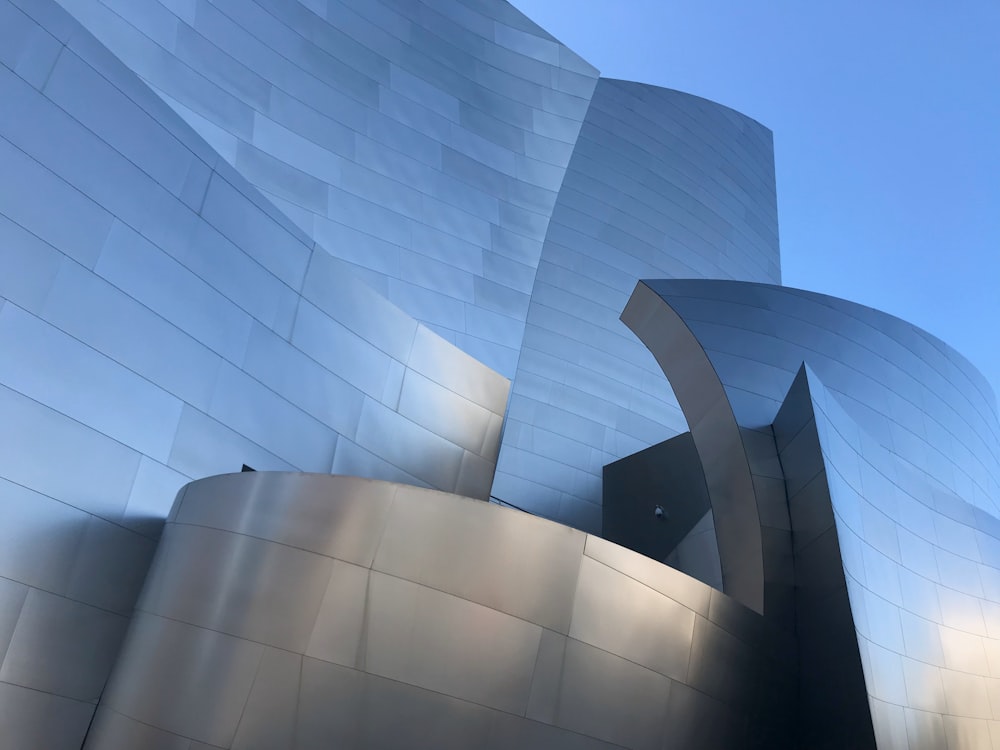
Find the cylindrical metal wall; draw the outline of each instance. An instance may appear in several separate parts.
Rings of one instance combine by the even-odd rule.
[[[688,576],[596,537],[513,510],[407,486],[354,478],[299,474],[247,473],[209,478],[188,485],[178,497],[122,653],[86,747],[97,750],[163,746],[183,738],[221,748],[562,748],[747,747],[748,736],[765,737],[775,694],[762,688],[785,660],[772,658],[771,649],[787,650],[788,644],[772,637],[761,617]]]

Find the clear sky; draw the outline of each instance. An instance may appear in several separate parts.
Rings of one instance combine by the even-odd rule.
[[[996,0],[849,0],[838,2],[715,0],[512,0],[519,9],[602,71],[602,75],[656,84],[706,97],[754,117],[774,132],[784,284],[843,297],[899,315],[943,339],[973,361],[1000,394],[1000,3]]]

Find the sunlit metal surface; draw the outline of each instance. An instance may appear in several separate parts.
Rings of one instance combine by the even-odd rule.
[[[597,71],[504,2],[470,6],[461,2],[387,4],[356,0],[309,4],[278,0],[251,3],[201,0],[185,7],[156,0],[59,0],[313,241],[409,314],[514,382],[495,495],[586,531],[600,532],[601,466],[684,430],[684,419],[647,352],[616,320],[638,278],[695,276],[780,282],[780,274],[771,132],[751,119],[705,99],[652,86],[597,77]]]
[[[780,283],[771,132],[732,109],[678,92],[606,78],[502,0],[0,0],[0,734],[11,747],[79,748],[103,692],[106,698],[91,739],[121,747],[391,746],[404,734],[429,747],[782,747],[837,737],[841,746],[981,747],[1000,738],[1000,536],[997,408],[983,378],[946,346],[897,319],[839,300],[758,283],[663,281],[641,286],[624,314],[639,340],[618,319],[639,277],[694,277]],[[688,429],[700,459],[682,468],[706,489],[663,558],[727,593],[599,539],[603,467]],[[111,691],[104,690],[172,499],[186,481],[243,467],[349,474],[401,484],[338,479],[339,494],[366,501],[329,502],[323,477],[222,479],[196,485],[215,498],[174,517]],[[501,499],[579,530],[472,504],[454,495]]]
[[[704,584],[631,551],[573,529],[509,509],[410,486],[349,477],[259,472],[215,477],[191,483],[178,496],[119,661],[98,713],[86,748],[114,750],[187,739],[221,748],[281,747],[578,748],[742,747],[748,733],[767,738],[773,692],[756,690],[780,669],[782,642],[770,633],[762,618]]]
[[[725,407],[740,426],[735,443],[720,430],[699,436],[698,422],[691,431],[708,476],[722,464],[753,472],[767,442],[756,436],[769,433],[785,479],[787,534],[768,541],[767,512],[744,534],[762,538],[761,552],[736,543],[719,526],[732,495],[710,491],[717,528],[724,587],[778,626],[793,621],[798,647],[800,741],[810,745],[838,737],[842,747],[992,747],[1000,646],[1000,490],[1000,436],[995,401],[983,379],[960,355],[919,329],[881,312],[822,295],[767,285],[717,281],[653,281],[640,284],[622,317],[655,352],[681,351],[691,339],[701,346],[681,363],[659,356],[686,410],[717,400],[713,394],[722,384]],[[764,597],[761,608],[726,576],[726,558],[756,553],[764,587],[795,583],[791,599]],[[754,481],[752,491],[734,497],[759,511],[771,504],[775,488]],[[705,371],[695,380],[685,380],[694,367]],[[869,706],[858,704],[863,692]]]
[[[604,465],[687,430],[685,420],[652,355],[618,320],[639,278],[726,278],[781,283],[771,131],[727,107],[684,93],[641,84],[601,78],[598,82],[549,223],[534,286],[522,350],[513,386],[494,493],[537,513],[590,532],[601,533],[601,472]]]
[[[0,405],[0,580],[5,580],[0,634],[0,679],[4,742],[19,747],[78,747],[109,672],[172,497],[186,480],[240,468],[342,471],[488,498],[510,381],[439,336],[358,279],[346,262],[330,255],[254,187],[161,98],[59,6],[47,0],[0,0]],[[95,9],[76,4],[78,19],[93,24]],[[58,731],[36,717],[64,717]],[[123,18],[112,14],[106,28],[112,31]]]
[[[183,4],[150,0],[58,0],[104,44],[138,74],[231,164],[326,252],[346,262],[354,273],[407,313],[509,379],[515,372],[535,273],[553,206],[597,79],[597,71],[507,3],[425,2],[386,3],[355,0],[313,3],[290,0],[204,0]]]

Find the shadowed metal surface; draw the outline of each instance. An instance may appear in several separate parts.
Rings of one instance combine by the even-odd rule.
[[[691,433],[684,433],[605,467],[603,478],[603,538],[665,563],[714,587],[722,590],[721,567],[705,477]]]
[[[523,513],[409,486],[348,477],[259,472],[215,477],[191,483],[178,495],[117,667],[86,746],[100,750],[190,740],[221,748],[324,748],[341,742],[350,747],[422,747],[629,748],[775,746],[746,740],[767,737],[768,710],[758,690],[775,669],[771,655],[778,643],[760,617],[696,580],[601,539]]]
[[[794,627],[799,658],[798,691],[798,741],[801,748],[876,748],[860,655],[828,484],[810,393],[807,367],[803,364],[774,421],[774,434],[785,476],[793,544],[795,596]]]

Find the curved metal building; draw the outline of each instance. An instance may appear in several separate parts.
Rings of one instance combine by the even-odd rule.
[[[974,748],[1000,746],[1000,433],[994,396],[980,375],[944,343],[887,314],[781,284],[771,132],[742,114],[688,94],[601,77],[592,66],[501,0],[0,0],[0,737],[5,748],[444,748]]]
[[[320,3],[227,0],[182,4],[149,0],[68,0],[61,4],[184,118],[228,162],[326,252],[349,263],[355,275],[420,322],[510,379],[515,371],[534,274],[553,206],[597,78],[597,71],[506,3],[354,2]]]
[[[601,471],[606,464],[685,431],[684,419],[652,356],[617,320],[639,278],[717,278],[780,283],[776,201],[771,134],[763,126],[733,110],[688,94],[625,81],[599,79],[553,211],[537,271],[517,373],[513,381],[494,493],[501,499],[584,530],[601,531]]]

